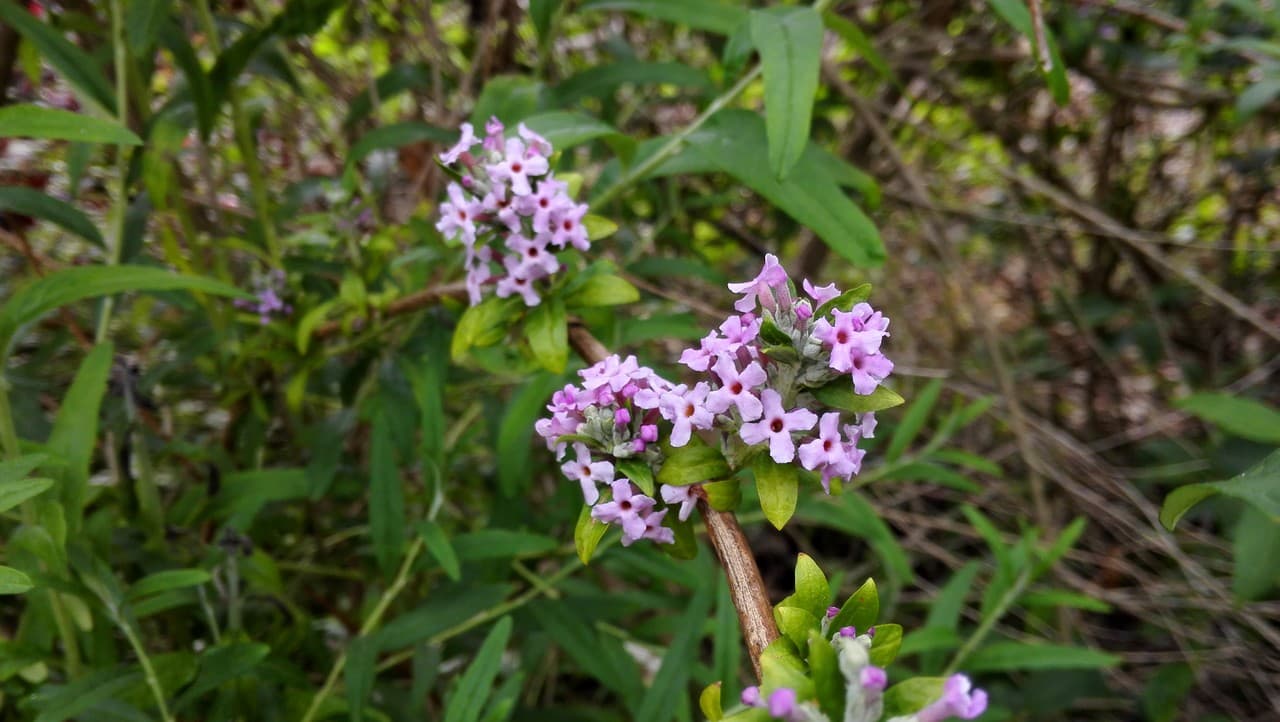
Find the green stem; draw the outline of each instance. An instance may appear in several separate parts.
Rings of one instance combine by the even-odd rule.
[[[275,264],[280,265],[281,255],[274,226],[270,214],[269,193],[247,115],[243,111],[238,90],[233,81],[227,90],[235,138],[246,167],[254,209],[263,232],[267,251]],[[197,0],[197,8],[213,51],[220,54],[222,48],[215,18],[211,11],[207,0]]]
[[[1024,569],[1019,575],[1013,584],[1001,597],[990,614],[985,617],[975,631],[958,651],[945,670],[944,675],[951,675],[958,669],[963,662],[986,638],[998,622],[1023,593],[1031,580],[1032,576],[1029,570]]]
[[[19,439],[16,432],[9,400],[10,385],[6,379],[0,374],[0,446],[4,453],[4,458],[13,459],[19,457],[21,452]]]
[[[167,706],[164,692],[155,673],[154,668],[146,651],[132,626],[123,619],[117,617],[116,622],[121,628],[139,660],[144,672],[145,679],[150,690],[155,699],[157,706],[162,718],[166,722],[173,722],[173,718]]]
[[[116,150],[116,174],[109,218],[109,229],[106,237],[107,265],[115,265],[119,263],[122,250],[126,213],[128,204],[127,185],[129,154],[124,145],[117,145]],[[128,94],[128,57],[124,39],[123,12],[120,0],[111,0],[112,43],[114,52],[113,61],[115,68],[115,90],[117,109],[117,122],[124,127],[128,127],[128,112],[130,100]],[[103,301],[95,334],[95,342],[100,343],[106,339],[114,306],[114,296],[107,295]]]
[[[387,610],[406,585],[414,562],[425,546],[421,537],[416,537],[409,548],[395,578],[359,631],[360,638],[366,636],[378,627]],[[345,650],[338,657],[330,671],[322,687],[312,700],[301,722],[312,722],[324,701],[330,694],[345,666],[347,655]]]

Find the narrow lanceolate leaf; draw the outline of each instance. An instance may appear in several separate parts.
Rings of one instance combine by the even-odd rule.
[[[132,54],[136,57],[145,57],[154,45],[158,33],[168,14],[172,0],[131,0],[127,7],[125,16],[126,44]]]
[[[114,347],[109,341],[94,347],[82,362],[61,404],[47,443],[47,448],[62,464],[48,467],[51,474],[61,480],[60,496],[65,509],[70,512],[68,522],[73,530],[78,526],[88,484],[89,471],[99,426],[99,412],[114,359]]]
[[[575,547],[579,557],[584,564],[589,564],[594,552],[603,536],[608,529],[608,525],[594,519],[591,515],[591,507],[584,506],[581,511],[575,528],[574,537]]]
[[[103,243],[103,239],[98,229],[88,217],[70,204],[34,189],[20,186],[0,187],[0,210],[6,210],[48,221],[101,247]]]
[[[428,520],[420,523],[418,529],[428,551],[437,561],[448,576],[455,581],[460,580],[461,574],[458,557],[450,541],[438,523]]]
[[[41,56],[82,93],[113,116],[116,112],[115,95],[98,62],[86,52],[70,42],[59,32],[46,23],[42,22],[25,9],[8,0],[0,0],[0,19],[15,30],[38,50]]]
[[[7,511],[27,500],[35,497],[51,488],[54,483],[52,479],[44,478],[27,478],[4,481],[0,482],[0,513]]]
[[[21,594],[32,589],[34,585],[30,579],[25,573],[7,566],[0,566],[0,595],[8,595]]]
[[[405,535],[405,507],[401,477],[394,458],[394,442],[388,416],[380,407],[374,417],[371,435],[370,464],[370,531],[376,556],[380,567],[385,574],[393,572],[400,558]]]
[[[1268,517],[1272,523],[1280,523],[1280,450],[1276,450],[1257,465],[1230,480],[1187,485],[1179,488],[1166,497],[1160,513],[1161,523],[1171,531],[1180,519],[1191,507],[1209,497],[1220,494],[1232,497],[1248,503]]]
[[[1114,667],[1121,659],[1114,655],[1087,648],[1047,644],[1026,644],[1018,642],[997,642],[981,648],[966,660],[965,669],[970,672],[994,672],[1016,670],[1055,669],[1093,669]]]
[[[167,570],[151,574],[138,581],[128,590],[127,595],[130,600],[136,600],[151,595],[171,590],[197,586],[211,581],[211,575],[205,569],[183,569]]]
[[[767,519],[778,529],[782,529],[795,511],[798,495],[798,480],[796,466],[789,464],[777,464],[766,456],[762,455],[752,466],[755,477],[761,507]]]
[[[246,298],[252,297],[240,289],[209,278],[176,274],[159,268],[123,265],[114,267],[84,266],[66,268],[39,279],[16,292],[0,308],[0,357],[7,356],[9,347],[20,330],[52,310],[79,300],[129,291],[187,290]]]
[[[503,617],[489,632],[476,655],[459,681],[448,701],[444,715],[444,722],[478,722],[500,668],[502,654],[510,637],[512,626],[511,617]]]
[[[712,0],[588,0],[580,6],[580,10],[619,10],[628,11],[656,19],[687,25],[694,28],[706,30],[724,35],[730,34],[742,21],[746,13],[742,8]]]
[[[1260,402],[1224,393],[1198,393],[1179,400],[1175,405],[1230,434],[1266,444],[1280,445],[1280,411]]]
[[[73,141],[88,143],[104,143],[135,146],[143,143],[133,132],[113,121],[75,113],[69,111],[26,104],[15,104],[0,109],[0,138],[11,138],[15,137]]]
[[[769,164],[775,176],[784,180],[799,159],[808,142],[813,102],[817,90],[822,44],[822,19],[816,11],[807,7],[781,7],[751,12],[750,27],[753,41],[761,56],[764,76],[765,110]]]
[[[886,459],[895,460],[903,454],[917,436],[927,421],[931,411],[941,391],[941,379],[934,379],[921,392],[904,414],[901,422],[895,430],[886,453]]]

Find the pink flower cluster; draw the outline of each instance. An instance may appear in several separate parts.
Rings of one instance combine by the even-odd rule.
[[[568,194],[566,184],[555,179],[548,162],[553,147],[543,138],[520,123],[515,137],[505,138],[503,123],[492,117],[485,126],[485,139],[478,138],[469,122],[462,124],[460,142],[439,156],[442,163],[459,174],[459,181],[448,185],[449,200],[440,205],[440,217],[435,227],[448,239],[459,239],[466,248],[467,287],[471,305],[481,302],[485,286],[493,283],[495,294],[501,298],[519,295],[527,306],[535,306],[541,301],[534,284],[556,272],[561,266],[554,253],[569,246],[585,252],[590,246],[583,220],[589,207],[574,202]],[[471,151],[476,145],[482,146],[478,154]]]
[[[554,394],[547,408],[552,416],[537,421],[534,428],[559,458],[569,457],[561,468],[566,477],[580,484],[585,502],[592,507],[592,518],[622,527],[624,546],[645,538],[661,543],[674,543],[674,530],[662,525],[670,508],[678,506],[677,517],[682,521],[689,517],[695,502],[688,487],[663,485],[659,491],[664,505],[641,491],[630,479],[618,477],[617,460],[634,459],[651,468],[658,456],[660,406],[679,389],[630,356],[624,359],[614,355],[580,372],[581,386],[570,384]],[[599,487],[606,486],[610,497],[604,500]]]
[[[892,372],[893,363],[881,353],[881,342],[888,333],[888,319],[865,303],[850,304],[846,310],[839,302],[842,293],[833,286],[813,287],[806,279],[802,284],[808,298],[798,298],[787,274],[771,253],[756,279],[728,286],[742,297],[734,304],[740,315],[731,316],[696,347],[684,350],[679,361],[692,370],[709,374],[710,380],[670,395],[677,427],[671,438],[672,446],[682,446],[688,439],[681,426],[700,429],[720,428],[750,447],[766,444],[771,458],[778,463],[792,463],[797,457],[804,468],[821,473],[825,489],[834,477],[847,480],[859,472],[865,452],[857,448],[858,440],[873,437],[876,421],[873,413],[861,414],[852,424],[843,422],[841,412],[827,409],[810,391],[846,376],[856,394],[869,395]]]

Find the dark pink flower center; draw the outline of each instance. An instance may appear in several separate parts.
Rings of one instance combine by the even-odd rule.
[[[521,163],[518,162],[511,165],[511,171],[514,173],[518,173],[522,172],[523,167]]]
[[[695,414],[696,410],[693,404],[687,403],[684,410],[684,417],[691,417]]]
[[[624,511],[629,511],[632,507],[632,503],[628,500],[623,500],[619,502],[619,508]]]
[[[743,389],[742,383],[735,381],[730,386],[730,390],[732,394],[737,395],[741,393]]]
[[[841,330],[836,334],[836,340],[838,344],[844,344],[848,342],[848,335],[845,331]]]
[[[783,431],[784,427],[784,421],[780,418],[774,418],[770,424],[770,428],[773,433],[779,433]]]

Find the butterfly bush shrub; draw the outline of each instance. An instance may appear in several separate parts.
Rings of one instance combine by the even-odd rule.
[[[796,464],[817,476],[826,491],[858,474],[865,453],[858,441],[875,435],[875,411],[899,403],[902,399],[881,385],[894,366],[881,349],[890,321],[866,303],[869,285],[841,293],[833,284],[817,288],[805,279],[801,295],[772,253],[755,279],[728,287],[739,296],[733,313],[695,347],[684,350],[679,360],[690,372],[690,382],[673,383],[630,357],[611,356],[580,372],[581,383],[558,390],[536,429],[559,458],[569,460],[561,467],[568,478],[579,483],[593,519],[622,527],[624,545],[645,538],[661,543],[673,543],[672,522],[686,522],[697,499],[708,494],[704,484],[729,484],[736,471],[752,467],[758,482],[770,488],[760,494],[766,515],[780,528],[792,513],[798,482]]]

